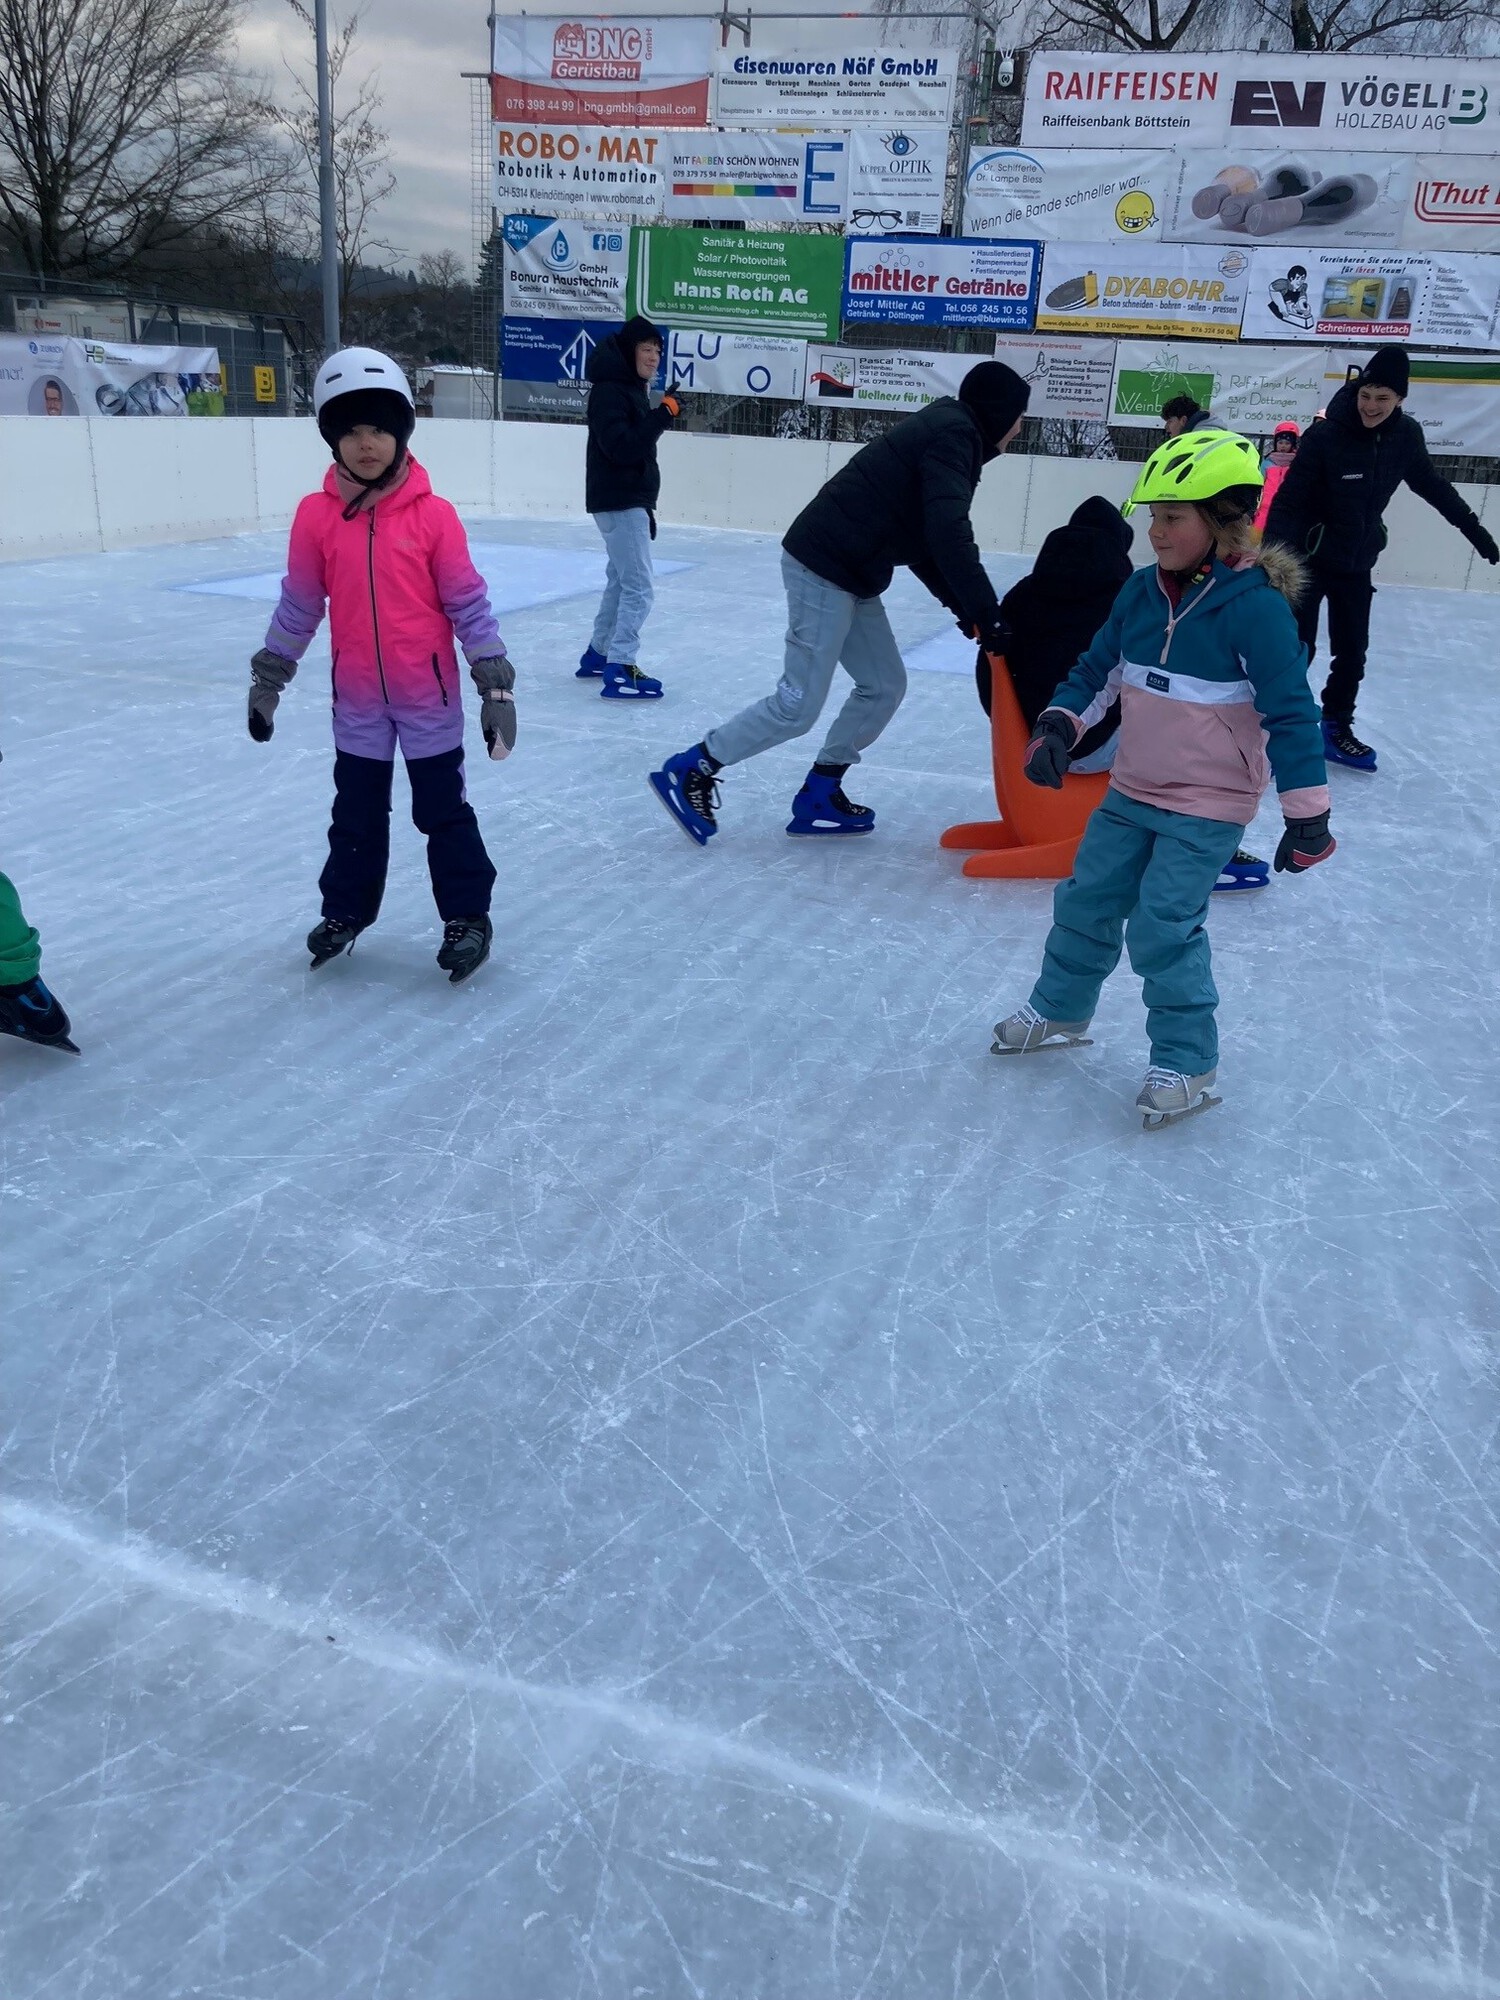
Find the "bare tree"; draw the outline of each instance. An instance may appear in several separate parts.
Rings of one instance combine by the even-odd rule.
[[[281,169],[266,139],[263,110],[234,68],[230,50],[238,14],[225,0],[0,0],[0,218],[34,276],[109,277],[207,230],[232,228],[266,199]]]
[[[1500,47],[1500,13],[1494,0],[1033,0],[1020,16],[1008,15],[1005,31],[1013,45],[1149,52],[1261,47],[1324,52],[1420,52],[1448,54]],[[988,17],[997,0],[982,0]]]
[[[382,100],[375,75],[367,75],[355,85],[348,73],[361,19],[356,11],[337,28],[330,45],[329,63],[333,97],[333,156],[341,318],[347,314],[360,265],[393,249],[374,233],[374,212],[397,185],[389,166],[388,135],[377,120]],[[319,241],[319,148],[316,83],[308,64],[286,63],[292,93],[289,103],[268,103],[266,113],[289,145],[295,171],[288,189],[262,207],[261,231],[264,247],[278,256],[297,255],[316,261]],[[286,0],[311,37],[314,17],[302,0]]]
[[[1275,29],[1273,44],[1287,39],[1294,50],[1334,52],[1404,52],[1452,54],[1485,46],[1492,50],[1500,45],[1495,0],[1258,0],[1258,10]]]

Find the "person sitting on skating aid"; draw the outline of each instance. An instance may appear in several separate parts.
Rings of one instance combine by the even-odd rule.
[[[394,754],[399,743],[411,782],[413,821],[427,837],[429,872],[445,935],[436,960],[456,984],[485,962],[491,943],[490,901],[495,874],[464,787],[463,705],[453,649],[457,634],[481,699],[481,724],[491,758],[505,758],[515,742],[514,675],[458,516],[407,449],[416,418],[410,387],[397,363],[376,351],[353,347],[325,360],[313,386],[316,422],[335,459],[320,489],[299,503],[291,532],[287,572],[263,649],[253,658],[248,721],[255,742],[271,740],[278,701],[329,607],[335,792],[327,863],[320,878],[323,918],[306,940],[315,970],[347,949],[378,914],[387,874]]]
[[[677,399],[668,393],[653,410],[647,389],[661,362],[664,336],[649,320],[638,315],[594,347],[585,366],[590,387],[587,406],[586,507],[602,537],[607,553],[606,582],[589,644],[579,661],[577,679],[603,679],[602,699],[659,699],[663,692],[661,681],[638,670],[640,631],[655,599],[650,545],[656,534],[655,511],[661,485],[656,441],[681,412]]]
[[[0,873],[0,1033],[75,1054],[80,1052],[71,1038],[71,1025],[64,1009],[40,977],[41,958],[39,933],[26,920],[13,882]]]
[[[1357,378],[1336,392],[1322,421],[1310,428],[1271,503],[1264,525],[1264,540],[1284,544],[1308,560],[1311,582],[1299,610],[1299,628],[1311,661],[1316,654],[1320,606],[1327,599],[1330,666],[1321,701],[1325,754],[1334,763],[1372,772],[1377,769],[1375,750],[1354,735],[1352,725],[1368,651],[1373,567],[1388,538],[1382,515],[1402,481],[1464,535],[1485,562],[1500,563],[1500,547],[1451,484],[1432,467],[1421,426],[1401,408],[1409,389],[1409,362],[1403,347],[1378,348]]]
[[[1139,569],[1121,591],[1109,619],[1041,716],[1026,759],[1030,781],[1059,788],[1078,740],[1119,689],[1123,719],[1110,787],[1088,822],[1070,878],[1058,886],[1042,970],[1028,1004],[996,1025],[994,1051],[1008,1055],[1079,1044],[1123,944],[1144,984],[1152,1060],[1136,1102],[1148,1128],[1208,1107],[1218,1068],[1216,996],[1205,919],[1213,883],[1254,815],[1273,769],[1287,826],[1274,857],[1277,871],[1300,872],[1333,854],[1327,783],[1303,651],[1290,604],[1301,583],[1300,565],[1282,549],[1251,553],[1261,473],[1253,446],[1232,433],[1195,431],[1159,446],[1143,469],[1128,507],[1150,504],[1156,567]]]
[[[787,530],[780,564],[789,607],[783,673],[776,690],[652,772],[651,785],[678,823],[701,846],[715,833],[718,771],[810,731],[827,701],[837,665],[855,682],[793,804],[789,835],[853,835],[873,831],[875,813],[845,797],[841,779],[890,722],[905,693],[907,675],[881,600],[897,565],[904,565],[992,652],[1005,651],[997,597],[977,551],[968,514],[984,465],[1003,452],[1018,428],[1030,394],[1028,385],[1007,365],[980,362],[962,381],[957,399],[943,396],[859,451],[821,490]]]

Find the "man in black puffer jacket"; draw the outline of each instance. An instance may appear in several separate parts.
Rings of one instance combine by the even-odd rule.
[[[1325,755],[1332,761],[1373,772],[1376,752],[1353,735],[1352,722],[1367,655],[1374,565],[1387,540],[1383,513],[1402,481],[1458,529],[1488,563],[1500,562],[1500,548],[1459,494],[1431,465],[1421,427],[1401,408],[1410,384],[1406,350],[1393,346],[1378,349],[1357,379],[1335,392],[1324,420],[1309,428],[1269,508],[1263,540],[1283,543],[1308,562],[1310,586],[1298,610],[1299,629],[1311,660],[1317,649],[1320,605],[1327,599],[1331,665],[1322,696]]]
[[[661,698],[661,682],[638,671],[637,655],[640,630],[654,599],[650,543],[655,534],[655,510],[660,488],[656,441],[681,412],[677,399],[668,393],[653,410],[647,389],[661,362],[664,337],[650,321],[638,315],[594,347],[585,365],[590,387],[587,409],[586,505],[604,541],[608,557],[605,588],[589,645],[579,661],[578,679],[602,678],[601,696],[613,699]]]
[[[789,606],[783,675],[774,693],[710,732],[702,742],[670,759],[651,779],[664,804],[701,845],[717,830],[713,812],[716,774],[722,767],[809,732],[827,700],[836,666],[842,664],[854,683],[796,800],[788,833],[855,834],[873,830],[874,811],[848,801],[841,777],[886,727],[906,692],[906,673],[880,599],[898,565],[907,566],[971,634],[1001,652],[998,599],[977,551],[968,513],[985,463],[1002,453],[1018,427],[1030,393],[1027,384],[1007,366],[989,360],[970,369],[956,398],[941,398],[856,453],[796,518],[783,540],[782,573]]]

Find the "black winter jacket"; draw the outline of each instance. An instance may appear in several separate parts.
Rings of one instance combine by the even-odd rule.
[[[1323,569],[1344,573],[1369,572],[1387,542],[1383,513],[1402,481],[1476,545],[1484,532],[1476,516],[1451,485],[1432,467],[1420,425],[1399,408],[1377,428],[1367,429],[1359,417],[1355,384],[1338,389],[1328,406],[1327,419],[1313,424],[1302,436],[1298,451],[1270,506],[1263,539],[1280,542]]]
[[[1131,528],[1114,505],[1100,495],[1082,501],[1069,520],[1046,536],[1030,573],[1013,586],[1001,602],[1001,618],[1010,629],[1005,659],[1023,717],[1030,729],[1107,619],[1119,590],[1133,573]],[[1088,755],[1111,737],[1119,726],[1119,702],[1085,735],[1073,754]],[[982,649],[975,672],[984,712],[990,713],[990,668]]]
[[[653,515],[661,486],[656,454],[657,439],[673,422],[669,409],[651,407],[647,387],[637,374],[633,347],[626,353],[620,333],[598,342],[587,359],[586,374],[591,386],[587,404],[586,509],[590,514],[643,508]]]
[[[786,551],[818,576],[859,598],[879,597],[889,585],[896,565],[908,567],[932,594],[967,625],[984,630],[994,625],[999,609],[996,594],[980,559],[968,515],[988,451],[975,416],[956,398],[944,397],[904,420],[856,454],[797,516],[783,539]]]

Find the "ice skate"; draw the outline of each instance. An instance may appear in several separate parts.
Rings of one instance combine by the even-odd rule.
[[[1045,1049],[1090,1046],[1093,1042],[1083,1034],[1090,1021],[1062,1022],[1049,1020],[1042,1016],[1028,1003],[995,1025],[991,1052],[1004,1055],[1032,1053]]]
[[[80,1053],[70,1034],[70,1022],[65,1010],[39,977],[18,984],[0,987],[0,1033],[69,1053]]]
[[[1321,722],[1325,760],[1349,768],[1373,773],[1378,769],[1375,750],[1355,736],[1349,723],[1332,721],[1325,717]]]
[[[1223,867],[1214,885],[1215,893],[1234,893],[1265,888],[1269,883],[1270,870],[1267,861],[1240,848]]]
[[[694,842],[703,847],[718,830],[715,815],[720,796],[717,775],[705,762],[701,745],[667,759],[661,770],[650,773],[651,786],[667,810]]]
[[[664,691],[660,681],[642,673],[635,665],[624,665],[610,662],[605,665],[601,698],[615,700],[652,700],[661,698]]]
[[[868,833],[874,830],[875,816],[873,809],[852,803],[843,792],[840,777],[813,769],[808,775],[793,802],[791,819],[786,828],[787,834],[798,836],[842,836]]]
[[[492,925],[488,915],[473,918],[450,920],[445,923],[443,943],[437,955],[437,965],[449,973],[450,983],[456,984],[466,979],[486,961],[490,953]]]
[[[311,957],[311,970],[317,970],[351,948],[362,927],[339,918],[325,918],[309,933],[306,941]]]
[[[581,679],[602,679],[606,673],[607,663],[605,656],[599,653],[590,642],[581,656],[574,677]]]
[[[1210,1093],[1217,1076],[1216,1068],[1192,1077],[1154,1065],[1147,1072],[1135,1104],[1143,1112],[1143,1130],[1158,1130],[1217,1105],[1222,1099]]]

